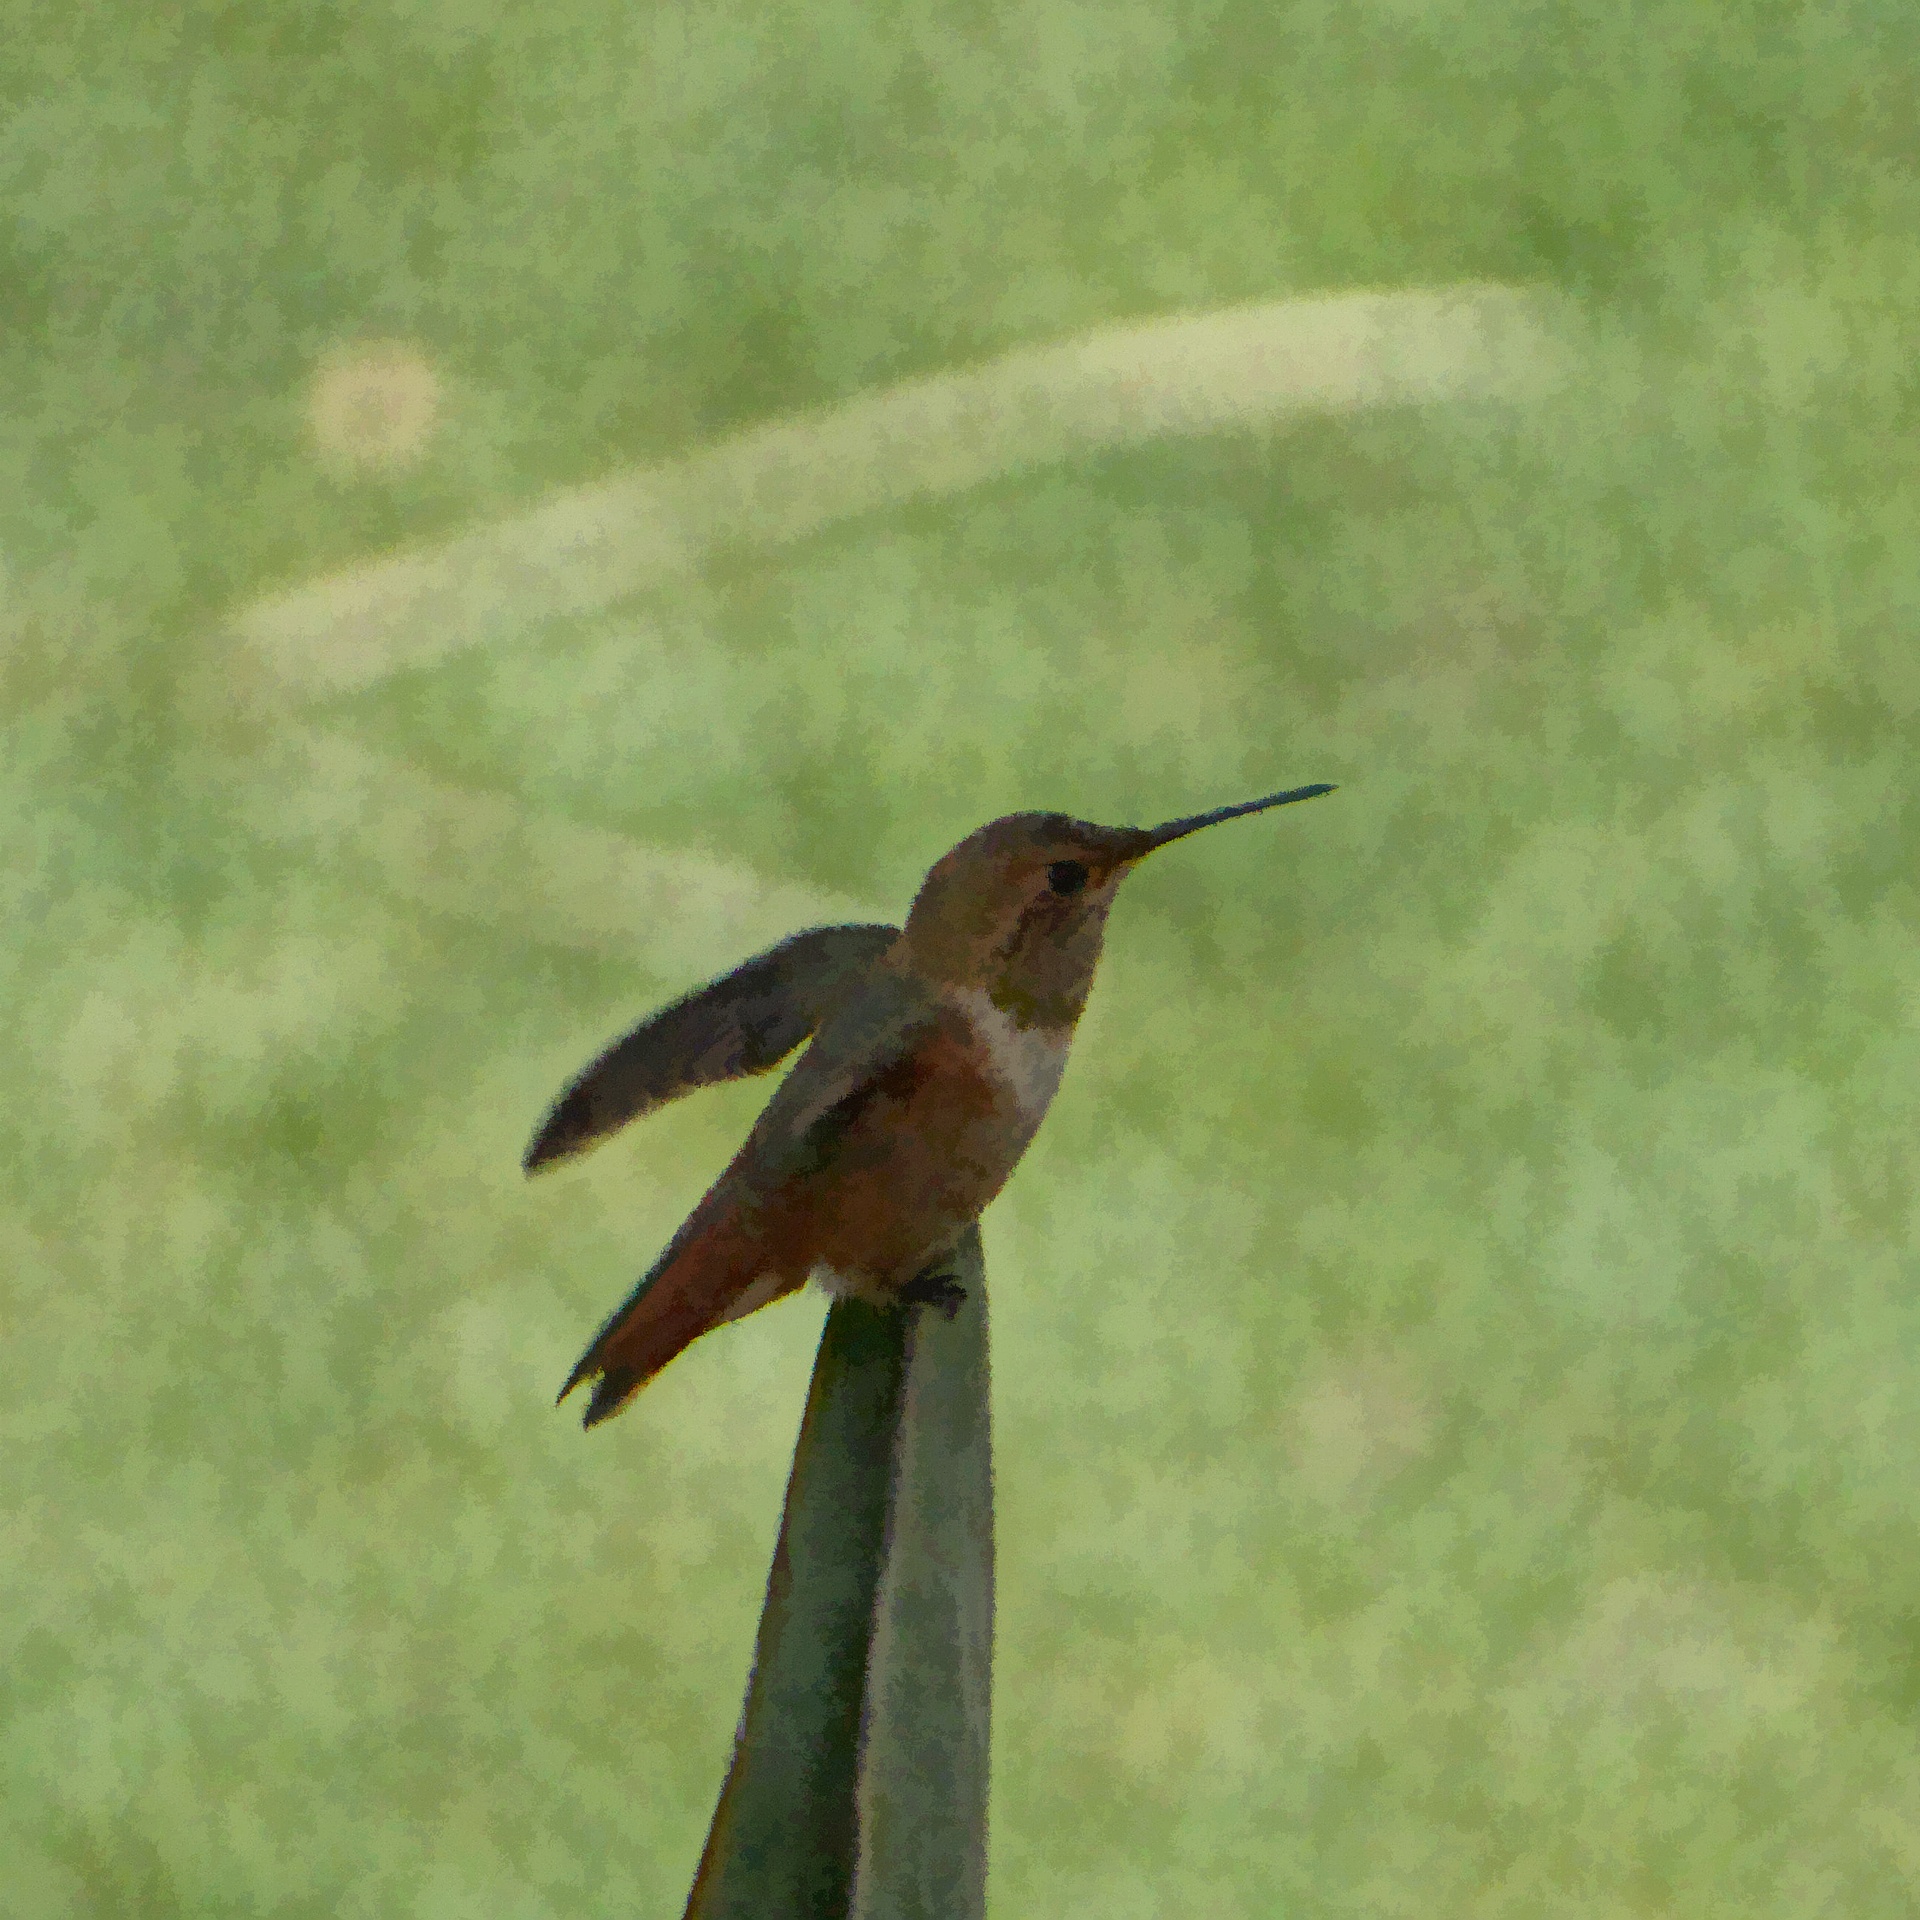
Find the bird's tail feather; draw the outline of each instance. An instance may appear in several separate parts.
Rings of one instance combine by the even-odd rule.
[[[664,1272],[670,1256],[670,1250],[640,1280],[626,1298],[606,1318],[576,1363],[556,1398],[556,1405],[564,1402],[585,1380],[601,1371],[603,1353],[609,1342],[627,1320],[638,1308]]]
[[[644,1378],[625,1368],[617,1368],[602,1373],[596,1380],[582,1420],[582,1428],[589,1429],[616,1413],[644,1382]]]
[[[597,1375],[582,1424],[590,1427],[607,1418],[699,1336],[725,1320],[765,1262],[757,1237],[740,1229],[738,1221],[726,1221],[677,1239],[605,1322],[571,1372],[557,1399],[563,1402],[582,1382]]]

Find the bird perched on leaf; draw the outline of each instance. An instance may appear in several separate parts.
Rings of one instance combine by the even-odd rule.
[[[811,1035],[811,1045],[774,1094],[734,1159],[579,1359],[559,1398],[592,1379],[584,1425],[605,1420],[699,1335],[795,1291],[814,1275],[832,1293],[955,1312],[966,1296],[944,1266],[959,1239],[1000,1190],[1033,1139],[1058,1085],[1102,948],[1106,920],[1121,881],[1146,855],[1205,826],[1333,791],[1318,783],[1144,829],[1103,827],[1055,813],[1017,813],[982,826],[933,864],[901,928],[872,924],[823,927],[797,934],[646,1020],[588,1066],[560,1097],[524,1157],[529,1173],[589,1146],[625,1123],[694,1088],[769,1069]]]

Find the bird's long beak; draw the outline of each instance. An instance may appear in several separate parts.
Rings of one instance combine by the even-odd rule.
[[[1130,857],[1135,859],[1205,827],[1230,819],[1326,794],[1335,790],[1332,783],[1315,783],[1247,802],[1223,807],[1193,816],[1181,818],[1144,831],[1139,852]]]

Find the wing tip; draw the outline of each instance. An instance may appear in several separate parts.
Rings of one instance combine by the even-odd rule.
[[[544,1120],[523,1154],[521,1165],[525,1174],[531,1175],[580,1150],[593,1136],[593,1128],[570,1100],[563,1099]]]

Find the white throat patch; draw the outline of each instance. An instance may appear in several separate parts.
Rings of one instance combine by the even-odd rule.
[[[1031,1125],[1037,1125],[1058,1089],[1071,1044],[1072,1031],[1021,1026],[982,991],[975,989],[955,993],[952,998],[965,1012],[986,1046],[991,1071],[1012,1093],[1021,1115]]]

